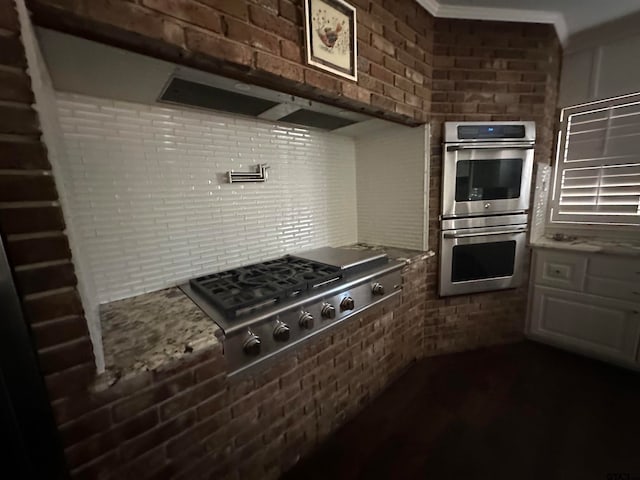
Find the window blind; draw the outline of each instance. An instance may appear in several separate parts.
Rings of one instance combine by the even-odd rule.
[[[640,93],[564,109],[562,113],[558,152],[556,164],[553,195],[551,202],[551,223],[638,226],[640,225]]]

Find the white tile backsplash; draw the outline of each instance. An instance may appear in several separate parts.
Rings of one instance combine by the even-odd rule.
[[[426,126],[411,128],[397,126],[360,137],[356,140],[358,237],[361,242],[421,250],[427,250],[427,232],[428,166],[427,157],[428,147],[426,143],[429,136]]]
[[[70,215],[83,252],[84,268],[91,273],[99,303],[105,302],[163,288],[195,276],[318,246],[347,244],[357,241],[355,158],[355,144],[353,139],[332,134],[219,114],[128,103],[58,92],[57,104],[65,154],[59,160]],[[225,173],[229,170],[251,170],[258,163],[270,164],[269,179],[265,184],[226,184]]]

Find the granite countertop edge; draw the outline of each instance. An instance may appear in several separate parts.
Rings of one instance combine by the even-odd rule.
[[[580,239],[561,241],[545,237],[530,241],[530,247],[535,248],[552,249],[588,253],[610,254],[611,255],[623,256],[640,257],[640,244],[635,244],[626,242],[604,241],[589,239]]]

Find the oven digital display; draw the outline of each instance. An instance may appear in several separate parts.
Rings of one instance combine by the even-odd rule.
[[[514,272],[515,257],[516,251],[516,240],[507,241],[461,245],[457,245],[453,247],[452,258],[452,274],[451,281],[454,283],[475,280],[481,280],[502,277],[512,276]]]
[[[463,126],[458,126],[458,138],[462,140],[485,139],[520,139],[525,138],[525,125],[465,125]]]

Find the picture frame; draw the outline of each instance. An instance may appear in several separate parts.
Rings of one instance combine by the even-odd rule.
[[[355,7],[343,0],[304,0],[306,60],[307,64],[353,81],[357,81],[357,24]]]

